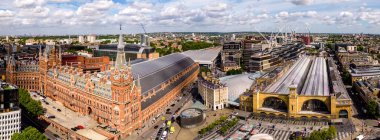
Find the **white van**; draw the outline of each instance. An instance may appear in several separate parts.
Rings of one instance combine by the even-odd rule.
[[[359,135],[354,139],[356,140],[360,140],[364,139],[364,135]]]

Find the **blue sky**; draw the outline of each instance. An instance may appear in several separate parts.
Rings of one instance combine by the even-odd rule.
[[[139,33],[143,31],[139,24],[145,24],[147,32],[224,32],[247,31],[276,31],[280,30],[284,31],[295,30],[298,32],[306,32],[308,27],[311,32],[346,33],[380,33],[380,0],[0,0],[0,35],[40,35],[51,34],[55,35],[78,34],[99,34],[118,33],[118,24],[122,23],[124,27],[123,33]]]

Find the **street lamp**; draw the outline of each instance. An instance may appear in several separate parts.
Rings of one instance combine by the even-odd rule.
[[[364,134],[364,123],[365,125],[364,120],[366,119],[363,119],[362,122],[362,131]],[[366,109],[365,110],[364,108],[363,113],[366,114]]]

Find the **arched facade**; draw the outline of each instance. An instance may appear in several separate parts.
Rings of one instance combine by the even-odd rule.
[[[277,111],[283,112],[287,112],[287,105],[285,100],[284,102],[284,100],[277,97],[270,96],[270,97],[265,98],[263,102],[262,106],[266,108],[270,108]]]
[[[309,111],[316,112],[325,113],[329,113],[329,111],[327,105],[323,101],[316,99],[311,99],[306,101],[302,104],[301,111]]]
[[[253,92],[253,112],[261,115],[259,116],[274,114],[277,116],[296,119],[297,118],[320,119],[326,120],[327,119],[334,119],[342,117],[342,112],[339,114],[340,110],[345,110],[347,115],[345,116],[350,117],[351,115],[351,100],[337,100],[334,95],[326,96],[314,96],[298,95],[295,90],[290,88],[290,94],[263,93],[257,92]]]
[[[340,110],[339,113],[339,118],[348,118],[348,111],[343,109],[344,110]]]

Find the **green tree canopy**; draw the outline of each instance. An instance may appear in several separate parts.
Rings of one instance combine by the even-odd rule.
[[[20,133],[16,133],[12,135],[11,140],[47,140],[49,139],[45,136],[35,128],[30,126],[29,126]]]
[[[379,116],[378,105],[376,101],[372,100],[370,100],[366,106],[367,114],[370,116],[375,117]]]
[[[18,91],[19,95],[19,101],[21,105],[28,113],[34,117],[38,116],[43,114],[43,108],[40,101],[33,100],[30,96],[29,92],[25,90],[20,88]]]
[[[331,126],[327,129],[323,129],[319,131],[314,131],[309,135],[311,136],[303,138],[305,140],[331,140],[335,138],[336,138],[337,134],[337,131],[335,127],[333,126]],[[301,137],[297,138],[297,139],[301,139],[299,138]]]
[[[364,49],[364,47],[362,46],[357,46],[357,51],[363,51]]]
[[[242,72],[242,70],[240,69],[235,69],[237,70],[233,69],[226,72],[227,75],[235,75],[243,73]]]
[[[212,43],[202,42],[185,42],[183,43],[182,44],[182,50],[184,51],[191,50],[195,50],[207,48],[212,47],[213,45]]]

